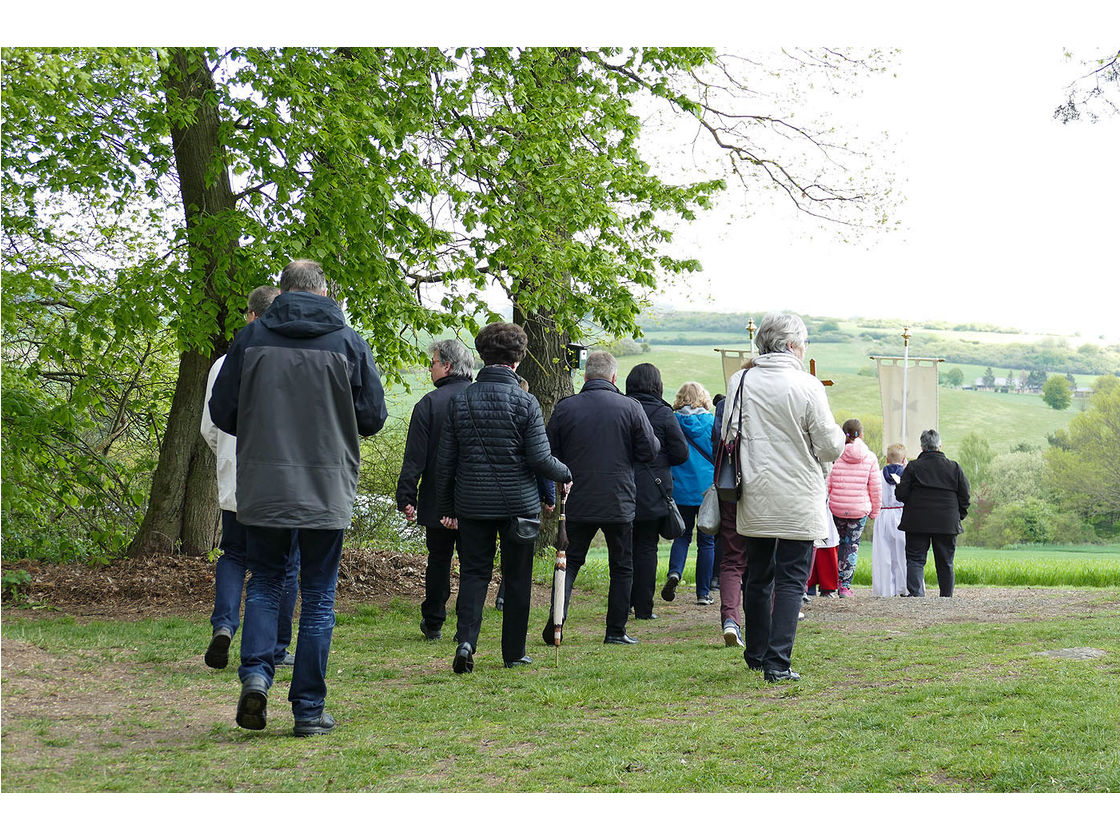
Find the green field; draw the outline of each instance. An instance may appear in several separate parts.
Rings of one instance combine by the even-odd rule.
[[[1051,409],[1036,395],[965,391],[943,387],[940,391],[940,428],[946,452],[952,457],[962,438],[972,432],[983,434],[995,452],[1005,452],[1020,443],[1043,448],[1047,446],[1047,435],[1065,427],[1080,409],[1075,405],[1063,411]],[[818,377],[835,381],[827,392],[837,422],[853,417],[864,419],[882,416],[878,380],[873,376],[859,375],[860,370],[876,364],[854,344],[811,343],[808,355],[816,360]],[[654,346],[650,353],[620,357],[618,381],[621,387],[627,373],[637,364],[647,362],[656,365],[662,373],[666,400],[670,402],[680,384],[689,380],[700,381],[713,395],[726,391],[720,358],[713,348],[745,348],[746,342],[733,343],[713,337],[711,346]],[[972,378],[966,366],[959,366],[966,372],[966,382]]]
[[[1120,587],[1120,544],[1106,545],[1064,546],[1040,544],[1001,549],[958,546],[953,563],[957,585],[1026,586]],[[589,551],[587,563],[577,580],[588,587],[603,586],[609,578],[605,547],[597,544]],[[871,539],[861,541],[854,581],[856,587],[871,587]],[[658,581],[664,581],[667,575],[670,544],[663,540],[659,546]],[[684,573],[684,584],[695,584],[695,545],[691,545]],[[551,579],[551,564],[539,559],[535,571],[539,583]],[[927,589],[937,583],[933,560],[931,555],[924,570]]]

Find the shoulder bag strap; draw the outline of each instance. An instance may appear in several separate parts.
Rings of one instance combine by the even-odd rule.
[[[687,432],[684,432],[682,427],[682,432],[689,444],[706,459],[709,463],[714,465],[714,461],[712,457],[706,453],[695,442]]]

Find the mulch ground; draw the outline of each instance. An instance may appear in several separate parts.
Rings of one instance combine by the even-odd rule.
[[[209,614],[213,608],[215,563],[205,556],[157,555],[141,558],[123,558],[104,565],[42,563],[27,561],[4,561],[3,573],[25,569],[31,576],[31,585],[22,591],[23,598],[17,603],[5,591],[2,605],[7,613],[60,612],[71,616],[117,620]],[[364,550],[343,552],[336,595],[337,609],[344,611],[360,604],[383,603],[399,598],[420,602],[424,596],[425,556]],[[453,590],[457,583],[457,574],[453,574]]]

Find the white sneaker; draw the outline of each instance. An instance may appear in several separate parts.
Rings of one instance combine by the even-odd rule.
[[[805,613],[803,612],[799,612],[798,619],[799,621],[804,619],[805,617]]]
[[[745,643],[742,638],[740,628],[733,621],[729,620],[724,624],[723,631],[723,636],[726,646],[730,647],[737,646],[745,648]]]

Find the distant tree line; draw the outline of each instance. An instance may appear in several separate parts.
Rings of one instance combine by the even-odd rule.
[[[1001,344],[965,339],[954,339],[916,331],[910,343],[910,354],[945,358],[951,364],[970,364],[1025,371],[1059,371],[1091,375],[1120,374],[1120,345],[1103,346],[1087,342],[1074,348],[1064,339],[1046,338],[1034,343],[1016,342]],[[746,337],[746,324],[752,316],[757,325],[765,313],[670,312],[643,316],[637,322],[644,335],[651,344],[691,346],[709,344],[716,334]],[[846,343],[863,342],[869,355],[899,353],[902,322],[866,319],[855,322],[859,331],[844,330],[836,319],[802,315],[813,341],[820,343]],[[911,328],[979,331],[1008,333],[1013,331],[980,324],[948,325],[938,321],[924,324],[910,324]]]
[[[1107,455],[1120,447],[1120,379],[1109,374],[1096,379],[1093,395],[1085,411],[1072,418],[1069,427],[1050,436],[1045,450],[1020,443],[1006,452],[995,452],[982,434],[970,433],[950,455],[960,462],[972,485],[974,502],[965,524],[965,543],[995,547],[1027,543],[1077,543],[1115,540],[1120,532],[1120,461]]]

